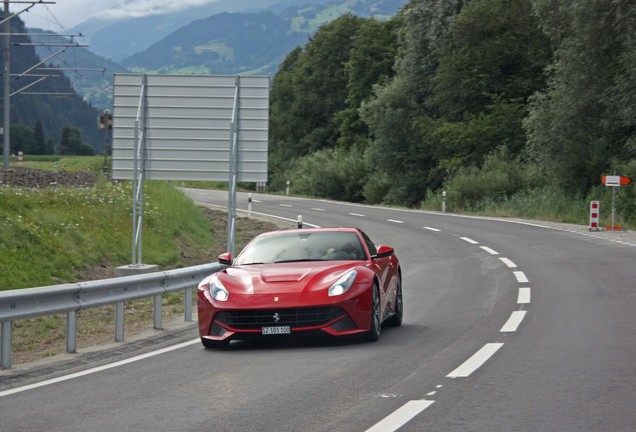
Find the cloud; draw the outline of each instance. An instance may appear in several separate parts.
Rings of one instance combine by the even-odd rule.
[[[179,11],[190,7],[194,7],[216,2],[221,0],[183,0],[176,2],[173,0],[128,0],[116,6],[95,14],[95,17],[110,19],[133,18],[162,14]]]

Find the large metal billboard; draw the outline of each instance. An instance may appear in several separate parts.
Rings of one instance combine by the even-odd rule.
[[[265,76],[205,76],[181,75],[115,74],[113,102],[113,142],[112,175],[113,179],[132,180],[139,171],[143,172],[143,178],[147,180],[180,180],[229,181],[233,163],[236,168],[236,181],[247,182],[267,182],[269,99],[269,78]]]

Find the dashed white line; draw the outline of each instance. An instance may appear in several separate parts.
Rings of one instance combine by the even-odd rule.
[[[500,332],[515,332],[519,326],[526,315],[526,311],[513,311],[511,315],[508,320],[501,329]]]
[[[347,213],[351,216],[361,217],[365,217],[365,215],[364,214],[354,213]]]
[[[514,271],[513,273],[519,283],[525,283],[529,282],[529,281],[523,271]]]
[[[471,244],[478,244],[480,243],[476,241],[467,237],[461,237],[459,238]]]
[[[325,209],[321,208],[311,208],[311,210],[323,212],[326,211]]]
[[[523,287],[519,289],[517,303],[520,304],[527,304],[531,302],[531,291],[529,287]]]
[[[294,206],[287,204],[279,204],[279,206],[284,207],[288,207],[290,208]]]
[[[388,222],[401,224],[405,223],[403,221],[391,219],[387,219]]]
[[[450,378],[456,378],[467,377],[480,367],[503,346],[503,343],[488,343],[456,369],[446,376]]]
[[[501,257],[499,258],[507,267],[512,268],[516,268],[517,266],[514,262],[509,259],[504,257]]]
[[[394,412],[367,430],[366,432],[394,432],[409,421],[434,403],[434,401],[427,400],[421,399],[423,400],[416,400],[410,401]]]
[[[436,232],[440,232],[441,230],[436,228],[430,227],[423,227],[423,229],[424,229]]]
[[[499,252],[496,251],[486,246],[480,246],[481,249],[491,254],[492,255],[499,255]]]

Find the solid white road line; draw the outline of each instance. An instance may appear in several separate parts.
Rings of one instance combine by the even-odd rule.
[[[502,343],[488,343],[456,369],[446,376],[450,378],[456,378],[467,377],[480,367],[505,344]]]
[[[479,244],[478,242],[467,237],[461,237],[459,238],[471,244]]]
[[[531,302],[531,291],[529,287],[523,287],[519,289],[517,303],[520,304],[527,304]]]
[[[37,388],[73,379],[110,369],[128,364],[149,358],[185,347],[197,343],[201,343],[199,338],[193,340],[141,355],[109,364],[75,373],[36,383],[0,392],[0,397],[6,396]]]
[[[486,246],[480,246],[481,249],[491,254],[492,255],[497,255],[500,254],[496,251]]]
[[[500,332],[515,332],[518,328],[524,318],[526,314],[526,311],[513,311],[510,317],[501,329]]]
[[[501,257],[499,258],[507,267],[512,268],[516,268],[517,266],[514,262],[509,259],[504,257]]]
[[[423,400],[416,400],[410,401],[394,412],[370,428],[365,431],[367,432],[394,432],[409,421],[434,403],[434,401],[427,400],[421,399]]]
[[[529,281],[523,271],[514,271],[513,273],[519,283],[525,283],[529,282]]]

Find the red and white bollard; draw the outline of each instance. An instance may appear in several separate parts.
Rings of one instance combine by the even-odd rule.
[[[600,210],[599,201],[591,201],[590,204],[590,217],[589,230],[592,231],[599,231],[599,216]]]

